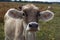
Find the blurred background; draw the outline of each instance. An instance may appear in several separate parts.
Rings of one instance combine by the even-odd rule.
[[[2,0],[0,0],[1,2],[0,2],[0,40],[4,40],[4,16],[8,9],[10,9],[10,8],[15,8],[19,10],[19,8],[18,7],[26,4],[31,3],[35,4],[37,6],[40,8],[41,11],[46,10],[47,8],[51,7],[49,10],[53,11],[55,15],[55,17],[53,18],[54,19],[48,22],[45,23],[45,22],[39,21],[39,24],[40,24],[40,31],[37,33],[37,40],[60,40],[60,2],[57,2],[57,1],[52,1],[52,2],[51,1],[25,1],[25,0],[22,1],[20,0],[17,1],[16,0],[14,1],[14,0],[8,1],[8,0],[3,0],[4,2],[2,2]],[[11,1],[13,1],[12,3]],[[6,1],[6,2],[5,2]],[[8,1],[8,2],[7,2]],[[16,1],[16,2],[15,2]]]

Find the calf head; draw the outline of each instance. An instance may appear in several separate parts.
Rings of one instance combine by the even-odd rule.
[[[17,11],[18,13],[15,12],[13,15],[15,18],[17,17],[17,18],[22,18],[23,19],[23,21],[26,25],[24,27],[28,31],[32,31],[35,32],[38,31],[39,27],[38,21],[40,19],[44,21],[48,21],[51,20],[54,17],[54,13],[48,10],[44,11],[41,12],[39,11],[39,8],[32,4],[28,4],[21,7],[20,9],[21,9],[21,11]],[[15,14],[16,13],[16,14]],[[15,15],[15,16],[14,16]]]
[[[38,21],[40,19],[44,21],[48,21],[52,19],[54,15],[53,12],[52,12],[48,10],[40,12],[39,9],[39,8],[32,4],[27,4],[29,5],[26,5],[22,7],[22,11],[24,12],[23,17],[24,15],[24,20],[27,25],[26,28],[26,30],[31,31],[38,31],[39,30],[39,26]]]

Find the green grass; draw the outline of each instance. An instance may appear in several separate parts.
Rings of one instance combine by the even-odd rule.
[[[53,20],[50,21],[45,23],[46,22],[40,21],[39,22],[40,26],[40,30],[37,34],[37,40],[60,40],[60,4],[39,4],[33,3],[40,8],[42,7],[42,6],[46,8],[48,5],[54,6],[52,7],[54,8],[50,11],[53,11],[55,15],[55,18],[54,16]],[[4,40],[4,32],[3,19],[4,15],[8,9],[13,7],[18,9],[19,6],[23,4],[23,5],[27,3],[10,3],[12,2],[8,3],[8,2],[3,3],[4,2],[0,3],[0,40]]]
[[[0,40],[4,40],[4,31],[3,28],[4,30],[3,23],[0,23]]]

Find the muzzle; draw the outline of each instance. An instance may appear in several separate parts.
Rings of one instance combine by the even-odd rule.
[[[38,31],[39,30],[38,23],[36,22],[32,22],[28,23],[26,30],[29,31]]]

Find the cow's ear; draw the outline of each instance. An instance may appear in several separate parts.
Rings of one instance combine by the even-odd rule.
[[[46,22],[52,19],[53,19],[54,15],[54,13],[48,10],[40,12],[40,19]]]
[[[7,13],[10,17],[15,18],[22,18],[23,12],[24,11],[20,11],[16,9],[12,8],[8,10]]]

